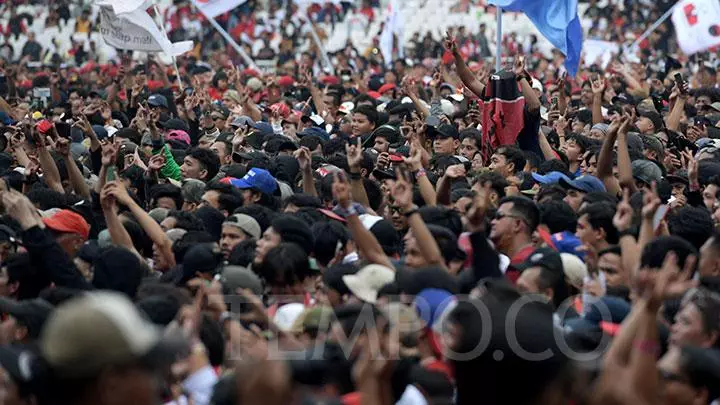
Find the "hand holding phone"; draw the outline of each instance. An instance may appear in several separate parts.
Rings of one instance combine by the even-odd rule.
[[[687,84],[683,78],[681,73],[677,72],[674,76],[676,83],[677,86],[680,93],[680,94],[685,95],[688,93]]]

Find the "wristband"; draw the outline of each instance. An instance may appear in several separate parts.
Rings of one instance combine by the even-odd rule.
[[[360,180],[362,179],[362,175],[358,172],[350,172],[349,176],[350,180]]]
[[[642,353],[647,354],[653,356],[657,356],[660,352],[660,346],[657,341],[651,340],[634,340],[633,343],[633,347]]]
[[[419,209],[416,207],[413,208],[408,211],[404,212],[403,213],[403,217],[404,215],[407,219],[408,218],[413,215],[419,212]]]
[[[424,168],[421,168],[415,172],[414,175],[416,179],[421,178],[419,177],[427,176],[427,174]]]
[[[618,239],[619,239],[625,236],[630,236],[634,238],[635,238],[635,234],[629,229],[625,229],[627,230],[619,231],[618,234]]]

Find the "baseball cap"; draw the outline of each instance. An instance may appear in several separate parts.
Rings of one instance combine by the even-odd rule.
[[[330,136],[325,130],[319,127],[313,127],[309,127],[298,133],[297,132],[298,139],[306,136],[316,136],[325,141],[329,140]]]
[[[459,139],[459,133],[456,128],[452,125],[443,123],[438,126],[435,130],[436,134],[436,138],[448,138]]]
[[[396,89],[396,85],[391,83],[387,83],[383,85],[378,89],[378,93],[382,94],[389,91]]]
[[[233,119],[230,124],[232,127],[236,127],[253,126],[255,125],[255,121],[251,118],[247,116],[238,116]]]
[[[567,181],[571,181],[570,178],[561,172],[555,171],[550,172],[545,174],[546,175],[541,175],[537,173],[532,173],[532,178],[538,183],[543,185],[552,184],[558,183],[562,178]]]
[[[28,347],[17,345],[4,345],[0,347],[0,365],[9,375],[15,384],[21,387],[30,389],[33,377],[33,364],[36,354]]]
[[[368,303],[376,303],[378,291],[384,286],[393,282],[395,278],[395,272],[388,267],[376,264],[371,264],[360,269],[357,273],[343,276],[342,279],[347,287],[355,296]]]
[[[190,130],[188,126],[183,120],[178,118],[171,118],[163,122],[159,122],[158,125],[161,128],[168,130],[180,130],[184,131],[189,134]]]
[[[178,141],[188,146],[192,143],[190,137],[186,131],[180,130],[170,130],[165,136],[166,141]]]
[[[573,180],[569,180],[560,178],[559,182],[562,187],[567,188],[571,188],[583,192],[587,193],[594,192],[605,192],[606,189],[602,181],[596,177],[589,175],[583,175]]]
[[[34,340],[39,338],[42,329],[54,308],[51,304],[44,300],[39,298],[19,301],[4,297],[0,297],[0,312],[8,314],[14,318],[19,324],[27,328],[28,336]]]
[[[277,190],[278,186],[277,182],[275,179],[267,170],[258,168],[251,168],[243,178],[239,179],[230,179],[230,184],[241,189],[252,189],[260,191],[266,194],[272,194]]]
[[[235,214],[228,217],[226,221],[222,224],[224,225],[237,227],[238,228],[250,236],[255,239],[260,239],[261,235],[261,230],[260,226],[256,220],[252,217],[248,215],[244,214]]]
[[[547,270],[560,274],[564,274],[563,267],[563,262],[559,253],[550,248],[537,248],[528,258],[526,261],[516,267],[521,271],[534,267],[541,267]]]
[[[153,94],[148,97],[147,101],[148,105],[152,106],[153,107],[158,107],[169,108],[167,98],[164,96],[160,94]]]
[[[41,334],[40,347],[43,357],[54,372],[67,378],[92,377],[108,367],[136,362],[149,367],[167,366],[176,361],[177,355],[188,348],[187,341],[178,333],[169,333],[147,320],[127,297],[118,293],[106,291],[96,291],[87,293],[66,302],[54,311],[48,320]]]
[[[585,263],[577,256],[571,253],[560,253],[564,273],[567,280],[569,280],[570,284],[574,286],[582,286],[585,278],[588,274],[587,267]]]
[[[305,311],[305,306],[300,303],[289,303],[278,308],[273,319],[273,321],[281,331],[291,331],[296,321]]]
[[[637,180],[647,184],[652,184],[652,182],[659,182],[662,176],[662,172],[660,168],[654,163],[648,160],[634,160],[631,165],[633,177]]]
[[[222,271],[223,283],[223,292],[230,295],[235,294],[238,289],[249,289],[254,294],[260,296],[263,292],[263,287],[262,282],[258,276],[253,272],[245,267],[232,265],[230,266],[225,266]]]
[[[265,135],[271,135],[275,132],[274,131],[271,124],[264,122],[260,121],[262,122],[256,122],[252,127],[258,131],[258,133]]]
[[[573,232],[567,231],[562,232],[556,233],[551,236],[551,240],[558,252],[563,253],[567,253],[575,255],[581,258],[583,257],[582,251],[578,251],[578,248],[582,245],[581,241],[577,238]]]
[[[206,187],[205,183],[199,180],[195,179],[187,179],[183,181],[181,193],[183,200],[192,203],[200,203]]]
[[[662,115],[654,111],[647,111],[639,113],[641,114],[638,116],[647,118],[651,120],[656,130],[660,131],[659,130],[664,127],[663,122],[663,120]]]
[[[191,247],[184,256],[182,264],[183,264],[183,273],[191,278],[197,273],[214,273],[222,262],[222,255],[217,247],[210,243],[203,243]]]
[[[683,169],[679,169],[681,170],[678,170],[672,174],[667,174],[666,178],[670,184],[681,183],[688,185],[689,183],[689,179],[687,170]]]
[[[85,240],[89,238],[90,227],[86,220],[80,215],[70,210],[64,209],[58,211],[51,216],[43,218],[43,222],[47,227],[56,232],[75,234],[82,236]]]

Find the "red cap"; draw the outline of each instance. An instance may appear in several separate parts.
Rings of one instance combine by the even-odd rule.
[[[256,77],[260,75],[255,69],[249,68],[247,68],[243,70],[242,73],[246,76]]]
[[[277,79],[277,84],[281,87],[290,87],[294,85],[294,79],[290,76],[282,76]]]
[[[393,90],[397,87],[395,86],[397,85],[390,83],[382,85],[378,90],[378,93],[383,94],[386,92]]]
[[[80,215],[70,210],[64,209],[57,212],[49,218],[43,218],[43,222],[47,227],[56,232],[76,234],[82,236],[86,241],[89,237],[90,227],[86,220]]]
[[[382,96],[381,95],[379,92],[373,91],[369,91],[368,90],[367,95],[373,98],[373,99],[377,99]]]
[[[325,76],[321,78],[321,82],[327,85],[335,85],[340,84],[340,81],[338,77],[334,76]]]
[[[270,110],[274,112],[277,111],[279,115],[283,118],[287,118],[290,114],[290,109],[285,103],[279,102],[270,106]]]

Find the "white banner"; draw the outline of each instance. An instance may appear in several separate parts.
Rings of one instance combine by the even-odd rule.
[[[618,54],[620,52],[620,48],[618,44],[614,42],[586,39],[583,45],[584,60],[587,67],[593,64],[598,63],[600,67],[605,68],[610,62],[613,56]]]
[[[209,18],[214,18],[219,15],[223,14],[229,11],[246,2],[246,0],[193,0],[193,2],[197,8],[201,10],[203,14]]]
[[[716,0],[682,0],[676,5],[672,16],[672,20],[676,30],[678,43],[683,52],[688,55],[703,51],[716,46],[720,46],[720,1]]]
[[[118,49],[148,52],[164,52],[169,55],[176,56],[184,53],[192,49],[193,41],[185,41],[177,43],[171,43],[167,37],[161,33],[155,22],[144,9],[138,9],[124,13],[120,16],[116,15],[111,7],[103,6],[100,9],[101,17],[100,32],[107,44]]]
[[[392,0],[388,3],[387,10],[387,15],[384,24],[383,30],[380,36],[379,46],[386,65],[391,67],[393,60],[393,50],[395,42],[394,39],[397,38],[397,42],[398,58],[404,58],[404,50],[403,46],[404,40],[404,23],[403,18],[398,1]]]

